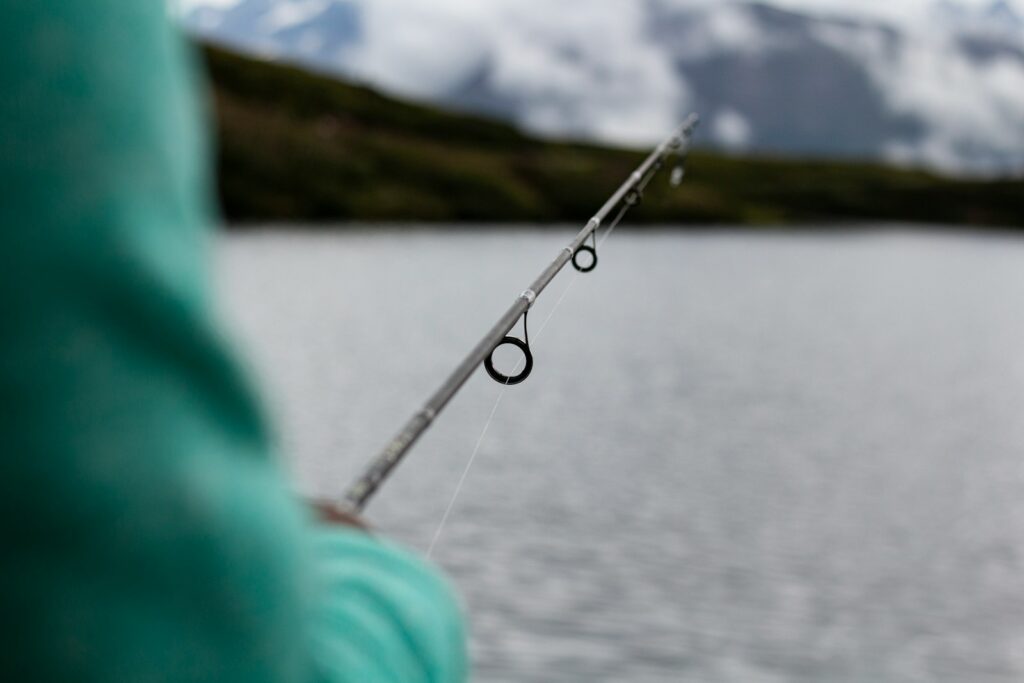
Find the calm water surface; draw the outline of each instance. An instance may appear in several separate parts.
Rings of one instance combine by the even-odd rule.
[[[882,232],[834,236],[638,233],[623,229],[607,244],[594,274],[560,276],[530,314],[536,369],[529,382],[504,392],[481,372],[473,378],[369,511],[379,529],[423,551],[429,544],[499,395],[500,403],[434,555],[459,585],[471,620],[476,680],[566,682],[1019,682],[1024,680],[1024,240]],[[262,233],[230,236],[219,253],[223,305],[265,386],[299,487],[307,493],[338,494],[576,230],[566,229],[433,232]],[[563,291],[565,301],[541,329]]]

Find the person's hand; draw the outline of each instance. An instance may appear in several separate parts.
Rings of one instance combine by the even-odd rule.
[[[371,531],[369,525],[360,517],[344,510],[337,506],[336,504],[324,501],[312,501],[308,503],[314,513],[316,520],[324,524],[344,526],[367,532]]]

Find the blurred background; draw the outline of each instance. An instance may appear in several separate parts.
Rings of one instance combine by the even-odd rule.
[[[897,0],[885,2],[791,1],[769,4],[672,0],[587,0],[414,3],[406,0],[189,0],[177,10],[189,32],[218,49],[209,51],[221,131],[222,191],[230,220],[380,220],[577,221],[613,189],[638,158],[622,149],[654,144],[692,110],[705,117],[699,143],[705,151],[684,191],[652,203],[639,220],[674,224],[811,223],[865,219],[1021,227],[1024,154],[1024,15],[1010,3]],[[226,54],[223,47],[260,58],[263,63]]]
[[[216,121],[220,197],[227,224],[217,256],[223,307],[264,385],[297,486],[306,494],[337,495],[655,144],[692,110],[704,117],[682,188],[658,177],[643,204],[604,246],[595,273],[560,275],[530,316],[536,368],[529,382],[505,391],[478,372],[369,510],[382,532],[426,552],[470,462],[469,474],[432,552],[466,600],[477,681],[1016,682],[1024,676],[1024,262],[1024,6],[1003,0],[782,0],[759,3],[687,0],[432,0],[180,0],[172,11],[200,46],[210,77],[211,118]]]

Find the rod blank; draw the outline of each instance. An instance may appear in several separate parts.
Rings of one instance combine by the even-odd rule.
[[[579,247],[606,222],[609,216],[630,194],[643,188],[663,164],[666,158],[673,154],[684,155],[689,149],[693,132],[699,121],[697,114],[692,114],[675,132],[655,149],[608,200],[572,241],[516,300],[506,312],[413,417],[400,430],[345,493],[342,504],[346,510],[357,513],[362,511],[369,500],[402,460],[411,448],[462,387],[571,259]]]

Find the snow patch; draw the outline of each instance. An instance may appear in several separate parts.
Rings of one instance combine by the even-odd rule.
[[[329,0],[290,0],[290,1],[276,3],[261,21],[261,27],[267,31],[274,32],[314,20],[316,16],[322,13],[330,4]]]

